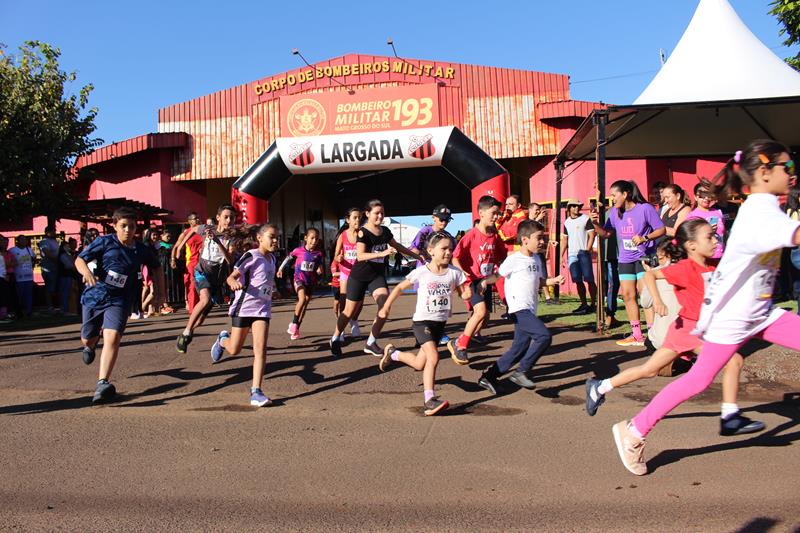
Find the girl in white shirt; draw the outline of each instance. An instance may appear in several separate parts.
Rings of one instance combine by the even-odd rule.
[[[751,193],[739,210],[722,258],[707,287],[696,328],[693,332],[705,341],[696,363],[688,373],[667,385],[630,423],[626,420],[613,426],[613,433],[621,460],[628,470],[640,476],[647,473],[643,452],[646,437],[658,421],[683,402],[705,390],[724,366],[750,338],[755,337],[800,351],[800,316],[773,307],[772,292],[780,261],[782,248],[800,245],[800,222],[792,220],[780,210],[777,196],[786,194],[796,181],[796,168],[787,147],[775,141],[757,140],[726,163],[721,197],[740,191],[745,184]]]
[[[438,344],[444,334],[444,328],[447,320],[452,313],[452,300],[453,292],[457,292],[463,300],[469,300],[471,294],[465,274],[460,270],[450,265],[452,254],[451,237],[445,231],[431,234],[427,243],[427,251],[431,258],[431,262],[418,267],[396,286],[378,313],[378,317],[383,320],[387,319],[393,302],[406,290],[416,283],[418,285],[416,310],[412,318],[412,330],[421,349],[416,353],[400,352],[391,343],[385,346],[379,365],[380,371],[385,371],[392,361],[399,361],[423,373],[424,403],[424,412],[426,416],[434,415],[448,407],[448,402],[435,397],[434,388],[436,367],[439,361]]]

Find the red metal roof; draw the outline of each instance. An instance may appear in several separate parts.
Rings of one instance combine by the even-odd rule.
[[[190,143],[190,137],[187,133],[177,132],[175,133],[151,133],[135,137],[101,147],[86,155],[78,157],[74,168],[80,168],[98,164],[116,158],[131,155],[135,153],[153,149],[183,148]]]
[[[542,120],[562,118],[585,118],[595,109],[606,108],[605,104],[594,102],[571,100],[564,100],[566,101],[548,102],[538,104],[539,118]]]

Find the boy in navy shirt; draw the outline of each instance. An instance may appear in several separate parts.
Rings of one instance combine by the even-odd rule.
[[[97,238],[81,252],[75,262],[75,266],[86,285],[81,297],[82,311],[81,339],[83,346],[83,362],[90,365],[95,358],[95,350],[102,329],[103,340],[98,381],[92,403],[102,403],[112,400],[116,393],[115,387],[108,381],[117,358],[120,343],[134,298],[139,297],[136,287],[136,280],[141,267],[145,265],[154,272],[155,300],[156,308],[160,308],[164,296],[163,274],[160,262],[154,250],[135,240],[137,214],[126,208],[121,208],[114,211],[112,219],[116,233]],[[87,265],[96,260],[94,272]]]

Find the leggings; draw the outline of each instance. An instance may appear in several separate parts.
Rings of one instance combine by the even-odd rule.
[[[637,430],[645,437],[660,420],[681,403],[702,392],[710,385],[715,377],[741,346],[745,344],[749,338],[737,344],[718,344],[710,342],[704,343],[696,362],[688,372],[663,388],[632,421]],[[796,335],[800,327],[800,316],[784,311],[779,319],[754,336],[791,349],[800,351],[800,336]]]

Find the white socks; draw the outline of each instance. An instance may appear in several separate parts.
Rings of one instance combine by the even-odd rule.
[[[603,395],[609,392],[614,388],[609,377],[606,379],[602,380],[599,386],[598,387],[598,392]]]
[[[721,417],[724,421],[739,412],[739,408],[737,404],[733,403],[721,403]]]

